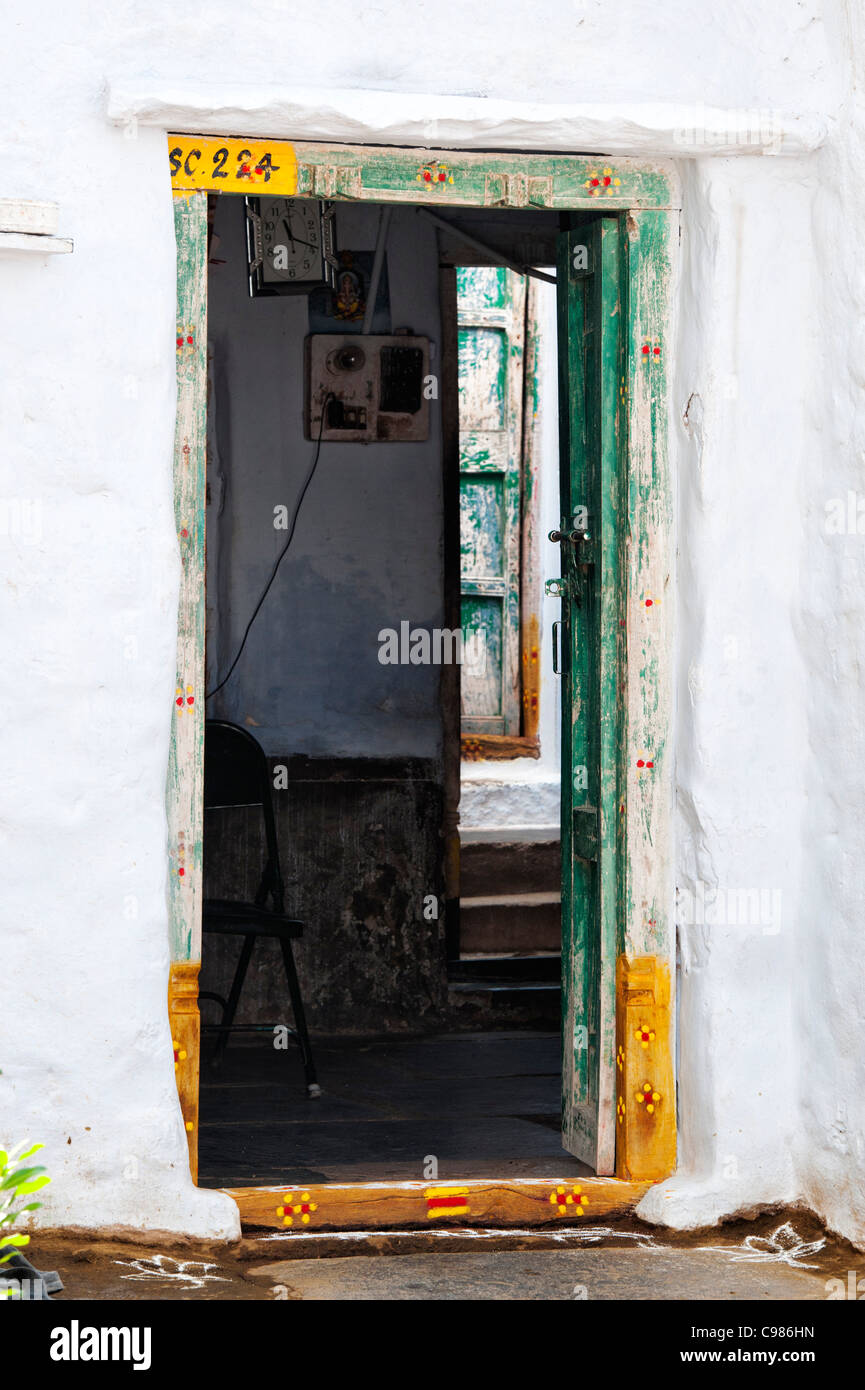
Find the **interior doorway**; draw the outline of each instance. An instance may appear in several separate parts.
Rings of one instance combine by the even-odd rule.
[[[250,295],[249,207],[243,199],[211,196],[209,208],[206,713],[251,732],[267,754],[287,910],[306,924],[294,947],[311,1027],[321,1099],[308,1103],[296,1050],[278,1045],[293,1024],[277,940],[257,941],[242,986],[230,1044],[216,1070],[211,1065],[242,938],[204,932],[200,997],[205,1036],[199,1180],[214,1185],[419,1178],[432,1163],[441,1179],[591,1171],[561,1153],[559,735],[558,683],[540,633],[549,631],[555,600],[544,600],[541,557],[556,566],[558,550],[545,536],[559,522],[555,289],[556,215],[494,211],[460,226],[425,222],[412,205],[393,212],[381,239],[381,206],[328,210],[337,267],[333,282],[300,294]],[[319,441],[312,410],[315,343],[358,354],[385,341],[424,342],[430,396],[426,438],[346,439],[345,416]],[[258,807],[209,806],[204,821],[204,899],[254,899],[265,850]],[[446,881],[447,765],[460,772],[460,875],[455,894]],[[302,244],[312,216],[306,199],[278,234]],[[384,634],[407,625],[409,650],[382,664]],[[248,623],[288,534],[282,522],[296,525],[292,541],[251,627]],[[403,529],[401,490],[430,539],[425,547]],[[416,892],[393,892],[401,864],[413,858],[419,867]],[[322,587],[322,539],[329,528],[343,539]],[[434,650],[437,630],[458,636],[462,650]],[[293,514],[310,458],[317,462],[302,508]],[[448,546],[443,573],[438,551],[459,531],[457,565]],[[323,833],[330,826],[345,849],[334,855]],[[378,256],[376,303],[365,315]],[[456,587],[459,612],[451,624],[449,589]],[[514,270],[528,254],[546,266]],[[389,590],[387,573],[397,565],[403,573]],[[457,489],[450,447],[458,446]],[[420,707],[426,728],[410,729]],[[302,670],[286,656],[304,651]]]
[[[261,620],[257,629],[237,615],[251,611],[226,589],[239,582],[241,597],[253,598],[252,617],[275,613],[254,588],[262,553],[249,552],[254,523],[236,511],[222,477],[208,478],[208,505],[231,524],[213,546],[209,543],[209,659],[215,651],[205,690],[229,704],[213,711],[251,731],[264,746],[279,725],[272,722],[288,689],[291,695],[291,744],[267,749],[274,790],[293,790],[284,801],[283,842],[288,850],[287,884],[299,887],[303,876],[319,896],[344,885],[346,845],[363,866],[326,916],[314,988],[306,979],[316,1033],[315,1011],[328,1011],[341,1029],[353,1064],[370,1034],[369,1020],[385,1021],[385,1044],[412,1034],[426,1044],[446,1019],[451,985],[447,974],[461,951],[454,762],[459,770],[459,703],[454,702],[454,662],[438,670],[431,701],[422,641],[415,647],[417,592],[411,594],[411,578],[436,575],[426,592],[427,641],[436,642],[436,632],[462,634],[461,583],[493,576],[465,576],[453,567],[460,510],[446,505],[448,487],[459,483],[459,454],[445,448],[446,390],[454,362],[443,350],[445,314],[440,308],[439,337],[419,330],[417,314],[402,323],[388,322],[379,294],[407,284],[429,300],[429,284],[417,274],[425,240],[434,270],[456,268],[442,251],[440,219],[417,201],[395,178],[403,179],[414,154],[340,150],[341,165],[325,163],[332,152],[283,146],[282,160],[294,158],[294,187],[284,201],[296,199],[300,217],[317,210],[333,231],[333,203],[359,234],[344,245],[350,259],[333,261],[340,283],[328,285],[331,313],[346,314],[335,333],[301,334],[310,340],[302,372],[285,370],[292,353],[283,300],[261,283],[250,306],[258,312],[221,360],[209,365],[208,423],[220,417],[223,425],[210,438],[210,462],[231,442],[231,481],[247,507],[261,506],[266,493],[274,530],[280,515],[292,538],[297,518],[290,496],[303,500],[315,541],[276,555],[303,561],[293,587],[292,605],[280,613],[280,621]],[[631,513],[632,536],[642,531],[654,542],[663,531],[663,514],[643,512],[633,480],[648,464],[655,478],[663,476],[655,445],[662,440],[663,371],[647,328],[662,326],[667,282],[663,257],[669,256],[667,211],[646,214],[667,192],[663,175],[631,167],[627,194],[618,191],[623,181],[588,169],[588,161],[555,156],[542,176],[531,159],[457,157],[419,160],[416,179],[433,202],[453,202],[447,220],[489,217],[491,200],[521,208],[511,217],[545,219],[555,234],[560,396],[564,399],[560,524],[553,531],[561,572],[550,580],[547,595],[562,602],[557,661],[565,698],[562,701],[562,908],[564,954],[561,1098],[564,1142],[590,1171],[609,1173],[620,1152],[623,1176],[628,1176],[630,1135],[649,1135],[628,1124],[628,1014],[617,1019],[617,1004],[628,1005],[628,990],[616,991],[616,961],[623,965],[623,980],[630,966],[621,953],[653,946],[668,957],[664,864],[641,876],[639,905],[631,894],[632,874],[645,844],[668,814],[665,796],[646,798],[643,775],[635,774],[625,728],[662,752],[635,761],[662,774],[663,750],[658,735],[664,729],[666,695],[649,702],[649,723],[641,729],[626,661],[634,593],[650,584],[659,595],[666,584],[664,546],[625,551],[622,508]],[[374,536],[386,558],[376,569],[379,601],[392,606],[374,637],[402,655],[386,673],[390,684],[373,681],[357,637],[371,629],[359,621],[358,597],[372,586],[358,558],[357,536]],[[364,371],[347,315],[358,314],[365,281],[369,300],[359,330],[382,351],[365,399],[335,391],[326,374],[336,370]],[[243,807],[211,839],[210,863],[224,883],[233,846],[255,859],[255,834]],[[179,189],[195,182],[202,160],[222,158],[222,169],[238,141],[178,144],[171,152]],[[515,716],[503,681],[502,730],[466,729],[463,738],[532,738]],[[411,218],[410,257],[379,258],[382,226],[389,226],[387,245],[400,218]],[[263,635],[270,683],[242,690],[244,665]],[[315,512],[314,474],[324,449],[336,463],[328,506]],[[274,157],[239,149],[237,179],[269,179]],[[361,697],[362,753],[348,745],[345,726],[345,696]],[[394,743],[381,737],[377,712],[394,717],[389,734],[410,735],[418,742],[400,756],[400,768],[389,755]],[[190,929],[174,936],[194,964],[196,942],[195,907],[188,902],[177,910]],[[247,977],[265,1002],[278,976],[263,956],[257,984],[254,970]],[[460,1088],[449,1075],[431,1077],[446,1098],[443,1113],[452,1115]],[[275,443],[304,442],[307,471],[293,467],[301,453],[267,458]],[[246,375],[250,391],[244,408],[236,391],[226,387],[225,367]],[[282,220],[295,254],[310,245],[289,211]],[[652,1017],[670,1006],[652,982],[640,995]],[[242,1167],[206,1179],[220,1184],[266,1180]],[[218,237],[218,203],[208,240],[208,261],[227,264]],[[179,400],[178,453],[195,453],[185,432],[187,402]],[[271,414],[283,427],[256,444],[254,422]],[[268,325],[270,373],[255,366],[263,325]],[[642,671],[641,697],[664,674],[662,660]],[[668,1014],[651,1031],[670,1063]],[[378,230],[372,242],[359,232],[365,214],[377,216]],[[521,576],[506,572],[500,599],[520,590]],[[183,385],[202,385],[195,349]],[[674,1134],[673,1094],[667,1089],[664,1129]],[[329,1179],[315,1162],[300,1165],[311,1181]],[[275,501],[270,477],[280,478],[289,501]],[[387,542],[408,538],[411,563]],[[438,1160],[433,1141],[410,1161]],[[504,628],[498,629],[502,672],[508,667]],[[262,1093],[276,1103],[273,1077],[262,1081]],[[434,402],[441,387],[441,409],[420,407],[419,381],[424,401]],[[614,200],[599,212],[590,200],[602,193]],[[192,223],[196,197],[180,195]],[[290,1181],[287,1167],[269,1175],[274,1183]],[[334,339],[317,359],[315,338]],[[179,296],[178,344],[187,303]],[[403,616],[393,595],[416,605]],[[235,409],[247,409],[249,429],[240,426]],[[558,1156],[548,1182],[570,1161]],[[657,368],[653,381],[638,372],[649,363]],[[194,787],[187,823],[195,830]],[[657,958],[641,956],[645,978],[655,981],[646,962]],[[455,1156],[452,1182],[467,1159]],[[502,1153],[491,1159],[493,1171],[502,1172]],[[623,459],[632,471],[623,493]],[[519,270],[545,262],[534,254]],[[461,1103],[474,1106],[483,1086]],[[310,974],[301,952],[300,981]],[[393,450],[414,466],[398,467]],[[258,1123],[247,1108],[247,1133]],[[183,254],[179,257],[179,287],[184,283]],[[416,430],[421,414],[433,425]],[[377,500],[377,489],[388,497],[385,509]],[[425,569],[417,557],[439,560]],[[643,801],[639,819],[628,813]],[[464,243],[473,233],[455,229]],[[430,516],[441,518],[430,535]],[[365,467],[358,467],[357,454],[366,454]],[[460,179],[458,196],[447,191]]]

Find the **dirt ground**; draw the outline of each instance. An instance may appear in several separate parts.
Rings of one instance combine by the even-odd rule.
[[[217,1301],[222,1300],[553,1300],[582,1298],[605,1300],[821,1300],[849,1295],[859,1278],[865,1295],[865,1254],[826,1233],[808,1211],[794,1209],[761,1214],[758,1218],[684,1235],[652,1228],[635,1220],[546,1231],[472,1231],[459,1228],[353,1234],[253,1232],[231,1246],[163,1240],[108,1240],[83,1234],[36,1232],[25,1254],[39,1270],[57,1270],[65,1286],[54,1301],[143,1300]]]

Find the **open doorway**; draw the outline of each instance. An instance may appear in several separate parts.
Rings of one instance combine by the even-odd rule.
[[[555,214],[486,213],[449,226],[409,206],[391,212],[383,238],[380,205],[327,207],[335,278],[304,293],[249,294],[250,217],[260,210],[228,195],[210,200],[208,315],[207,715],[251,732],[266,753],[287,911],[306,925],[294,949],[322,1096],[307,1100],[278,941],[257,941],[242,985],[230,1045],[212,1067],[223,1000],[229,996],[242,937],[203,934],[200,1181],[219,1186],[383,1179],[566,1175],[589,1171],[561,1150],[559,741],[557,688],[549,657],[542,570],[559,556],[545,535],[559,523],[555,329]],[[316,351],[326,365],[335,351],[368,352],[422,343],[425,423],[389,438],[363,437],[360,417],[315,417]],[[214,807],[205,813],[204,898],[253,901],[267,850],[258,807]],[[305,199],[280,233],[302,245],[321,205]],[[455,819],[449,773],[459,775],[459,879],[454,883],[447,850]],[[248,623],[293,523],[292,540],[251,628]],[[459,633],[463,650],[455,653],[435,644],[438,632]],[[314,459],[315,470],[296,518],[294,507]],[[378,259],[375,304],[366,311]]]
[[[341,1039],[352,1068],[365,1051],[405,1044],[429,1047],[430,1072],[405,1071],[411,1115],[394,1114],[394,1060],[384,1055],[379,1096],[398,1130],[374,1130],[382,1115],[360,1116],[357,1071],[345,1077],[342,1144],[352,1127],[384,1135],[394,1200],[413,1221],[441,1162],[434,1135],[405,1157],[420,1177],[401,1181],[398,1124],[418,1118],[422,1091],[445,1097],[432,1117],[440,1139],[459,1107],[476,1111],[482,1085],[459,1096],[464,1058],[434,1048],[454,1040],[452,998],[460,993],[462,1033],[483,1033],[471,1024],[460,917],[459,818],[468,800],[460,753],[495,740],[537,741],[526,721],[493,731],[461,727],[459,666],[428,654],[462,635],[463,584],[496,578],[499,588],[470,596],[502,599],[523,589],[525,573],[464,574],[460,557],[459,309],[444,283],[474,264],[530,273],[549,259],[534,243],[518,265],[477,235],[477,220],[543,224],[555,245],[561,518],[551,534],[559,559],[544,591],[562,604],[554,628],[561,693],[561,1144],[592,1172],[637,1179],[668,1173],[676,1136],[671,1039],[669,864],[669,764],[665,745],[669,716],[668,503],[664,344],[673,230],[666,173],[634,163],[598,172],[586,158],[478,155],[433,158],[426,152],[276,145],[252,152],[239,141],[171,136],[170,149],[178,240],[178,408],[175,456],[176,510],[184,563],[178,648],[178,708],[187,676],[203,658],[204,414],[209,432],[208,681],[196,676],[216,714],[256,740],[275,801],[273,840],[284,852],[278,887],[305,925],[295,947],[313,1036]],[[202,348],[208,272],[229,264],[218,241],[220,198],[203,248],[208,199],[194,189],[243,195],[278,173],[279,225],[288,229],[294,273],[328,242],[328,297],[316,307],[318,333],[310,334],[312,297],[288,327],[280,293],[264,286],[208,363]],[[172,979],[169,1004],[179,1060],[178,1082],[194,1165],[198,1143],[197,1019],[203,725],[200,702],[173,734],[168,803],[172,846]],[[278,1111],[284,1093],[275,1071],[252,1097],[246,1080],[221,1078],[250,1116],[239,1123],[233,1173],[202,1180],[245,1184],[233,1192],[258,1217],[272,1199],[249,1143],[254,1127],[271,1130],[277,1165],[292,1139],[292,1165],[270,1168],[271,1182],[328,1183],[324,1121]],[[255,895],[254,881],[231,865],[234,850],[261,864],[263,843],[246,806],[210,806],[223,820],[208,836],[208,892]],[[489,1159],[495,1178],[479,1178],[490,1213],[515,1200],[526,1220],[538,1218],[573,1174],[555,1136],[555,1154],[539,1178],[514,1178],[505,1192],[506,1158]],[[277,1008],[248,1027],[273,1034],[290,1026],[282,970],[259,949],[243,985]],[[332,1220],[368,1220],[371,1200],[358,1165],[346,1175]],[[222,941],[205,955],[202,996],[204,1016],[232,972]],[[268,598],[299,563],[290,603],[276,610]],[[483,261],[446,249],[442,234],[484,252]],[[261,544],[261,510],[286,542]],[[469,1181],[467,1157],[454,1159],[451,1182]],[[332,240],[334,211],[343,213],[351,235]],[[311,915],[327,923],[309,957]],[[243,685],[257,643],[260,681]],[[232,372],[248,381],[246,404],[231,386]],[[301,883],[310,884],[313,913],[297,899]],[[333,388],[338,374],[357,373],[350,390]],[[627,1201],[601,1184],[595,1200]],[[329,488],[315,500],[326,454]],[[272,863],[260,888],[275,899]],[[297,371],[296,339],[306,342],[304,366]],[[211,313],[211,347],[218,347],[219,321]],[[464,718],[500,717],[487,706]],[[212,465],[232,455],[230,476]],[[393,228],[407,232],[400,257]],[[650,1061],[653,1080],[636,1087]]]

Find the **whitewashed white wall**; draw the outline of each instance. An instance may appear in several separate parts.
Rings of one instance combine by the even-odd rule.
[[[677,154],[685,193],[672,403],[679,525],[677,883],[782,892],[779,928],[682,925],[680,995],[681,1173],[643,1202],[645,1214],[682,1225],[801,1195],[848,1237],[865,1245],[865,1134],[862,725],[863,537],[825,534],[825,501],[863,492],[863,119],[852,55],[862,51],[862,5],[731,2],[718,10],[670,0],[658,4],[506,0],[492,8],[445,3],[246,3],[45,4],[16,8],[0,60],[0,195],[56,199],[76,253],[63,259],[0,258],[0,497],[38,502],[42,530],[7,525],[0,544],[3,661],[0,665],[2,961],[0,972],[0,1113],[6,1134],[46,1140],[46,1223],[127,1224],[223,1235],[238,1229],[229,1201],[191,1188],[168,1044],[164,788],[172,691],[177,562],[171,505],[174,344],[173,233],[162,123],[264,134]],[[718,143],[677,144],[676,127],[702,125],[699,102],[723,109],[704,122],[736,130],[759,109],[775,112],[789,156],[720,158]]]

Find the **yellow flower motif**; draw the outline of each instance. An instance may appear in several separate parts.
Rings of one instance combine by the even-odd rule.
[[[617,1116],[619,1124],[623,1123],[625,1116],[626,1109],[623,1097],[620,1095],[617,1102]]]
[[[569,1193],[563,1185],[558,1187],[549,1195],[549,1202],[557,1208],[558,1214],[566,1215],[570,1206],[574,1215],[584,1214],[588,1201],[588,1196],[583,1193],[580,1186],[574,1186]]]
[[[618,177],[614,177],[611,168],[605,167],[600,175],[596,170],[591,172],[589,176],[584,182],[584,186],[589,192],[591,197],[597,197],[602,193],[608,196],[613,196],[616,189],[621,185],[621,181]]]
[[[617,1052],[616,1063],[617,1067],[620,1072],[623,1071],[624,1066],[625,1054],[623,1046],[620,1045]]]
[[[650,1114],[654,1112],[655,1106],[661,1099],[660,1093],[654,1090],[651,1083],[646,1082],[643,1086],[642,1091],[636,1092],[636,1099],[638,1104],[645,1104],[646,1112]]]
[[[277,1215],[281,1217],[285,1226],[293,1226],[295,1217],[299,1217],[302,1224],[310,1224],[310,1215],[318,1209],[318,1203],[312,1202],[309,1191],[302,1191],[298,1200],[296,1194],[286,1193],[284,1197],[284,1205],[277,1207]]]
[[[640,1041],[643,1049],[648,1049],[649,1044],[655,1040],[655,1031],[644,1024],[640,1024],[634,1035],[636,1040]]]

